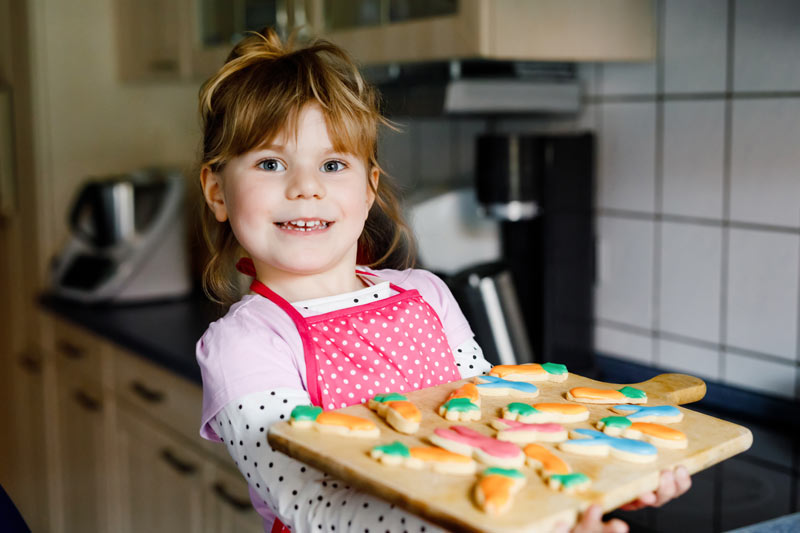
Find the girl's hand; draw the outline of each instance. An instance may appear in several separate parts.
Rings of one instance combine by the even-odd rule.
[[[665,470],[661,472],[659,487],[653,492],[641,494],[638,499],[631,502],[621,507],[622,510],[633,511],[641,509],[648,506],[659,507],[671,500],[687,492],[691,486],[691,479],[688,472],[684,466],[678,466],[675,471]]]
[[[653,492],[644,493],[636,500],[621,507],[621,509],[630,511],[637,510],[650,506],[658,507],[688,491],[691,486],[691,479],[685,466],[678,466],[675,471],[665,470],[661,472],[659,487]],[[583,514],[580,520],[570,532],[575,533],[626,533],[629,529],[626,523],[618,519],[613,519],[608,522],[602,522],[602,508],[596,504],[589,507]],[[563,524],[558,524],[552,533],[567,533],[571,530]]]
[[[558,524],[553,531],[553,533],[627,533],[629,529],[627,524],[621,520],[617,519],[613,519],[607,522],[602,522],[602,516],[603,514],[601,506],[597,504],[593,504],[584,511],[579,522],[571,529],[562,523]]]

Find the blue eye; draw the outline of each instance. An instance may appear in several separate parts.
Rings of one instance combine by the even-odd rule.
[[[257,166],[261,169],[272,172],[282,171],[287,169],[282,162],[276,159],[266,159],[259,162]]]
[[[326,161],[322,166],[320,170],[324,172],[337,172],[345,169],[346,165],[342,161],[336,160],[332,160],[330,161]]]

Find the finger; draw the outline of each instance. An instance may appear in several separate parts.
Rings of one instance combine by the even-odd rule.
[[[552,533],[569,533],[569,526],[563,522],[559,522],[557,523],[556,523],[552,531]]]
[[[613,519],[603,525],[602,533],[628,533],[629,529],[628,525],[623,521],[619,519]]]
[[[677,490],[675,479],[671,470],[665,470],[661,472],[659,486],[655,495],[657,500],[651,504],[655,506],[660,506],[674,498]]]
[[[603,526],[602,521],[602,508],[597,504],[593,504],[586,509],[582,515],[580,520],[574,529],[572,533],[595,533],[601,531]]]
[[[650,506],[656,503],[657,499],[655,492],[647,492],[639,495],[638,499],[632,501],[622,506],[621,505],[621,509],[627,511],[633,511],[641,509],[645,507]]]
[[[691,487],[692,483],[690,475],[687,469],[683,465],[679,465],[675,470],[674,476],[677,488],[676,496],[681,495],[688,491]]]

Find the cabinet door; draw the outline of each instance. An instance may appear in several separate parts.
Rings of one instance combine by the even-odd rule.
[[[120,76],[124,81],[139,80],[172,80],[184,77],[188,74],[189,64],[187,34],[189,30],[184,22],[187,14],[185,8],[192,4],[181,0],[116,0],[116,30],[118,43]]]
[[[108,463],[104,438],[106,427],[102,389],[96,384],[77,375],[62,373],[57,378],[58,398],[58,450],[60,470],[60,493],[63,533],[80,533],[106,530],[109,505],[106,481]]]
[[[147,533],[172,532],[202,533],[203,519],[203,467],[203,459],[185,442],[164,432],[127,409],[121,407],[117,414],[116,449],[118,460],[121,506],[121,531],[128,533]]]
[[[49,473],[46,460],[44,392],[43,385],[43,358],[39,352],[31,351],[20,356],[12,367],[10,373],[13,395],[11,404],[14,408],[13,440],[15,448],[12,454],[12,465],[16,470],[13,477],[14,483],[6,487],[32,531],[49,531],[48,485]]]
[[[250,500],[247,483],[240,473],[232,472],[215,465],[209,470],[206,497],[207,502],[206,507],[207,512],[206,533],[255,533],[263,530],[263,520],[255,510]]]

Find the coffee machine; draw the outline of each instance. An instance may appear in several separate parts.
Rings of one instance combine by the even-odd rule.
[[[575,134],[486,134],[477,139],[476,162],[476,184],[477,198],[484,216],[497,220],[500,228],[501,260],[493,265],[477,265],[450,279],[451,287],[474,331],[477,339],[492,362],[507,363],[493,347],[507,345],[515,363],[552,361],[566,364],[570,370],[591,376],[594,370],[593,343],[593,294],[595,278],[595,230],[593,213],[595,141],[591,133]],[[495,335],[490,327],[482,327],[491,322],[492,308],[507,332]],[[495,289],[486,291],[491,284]]]

